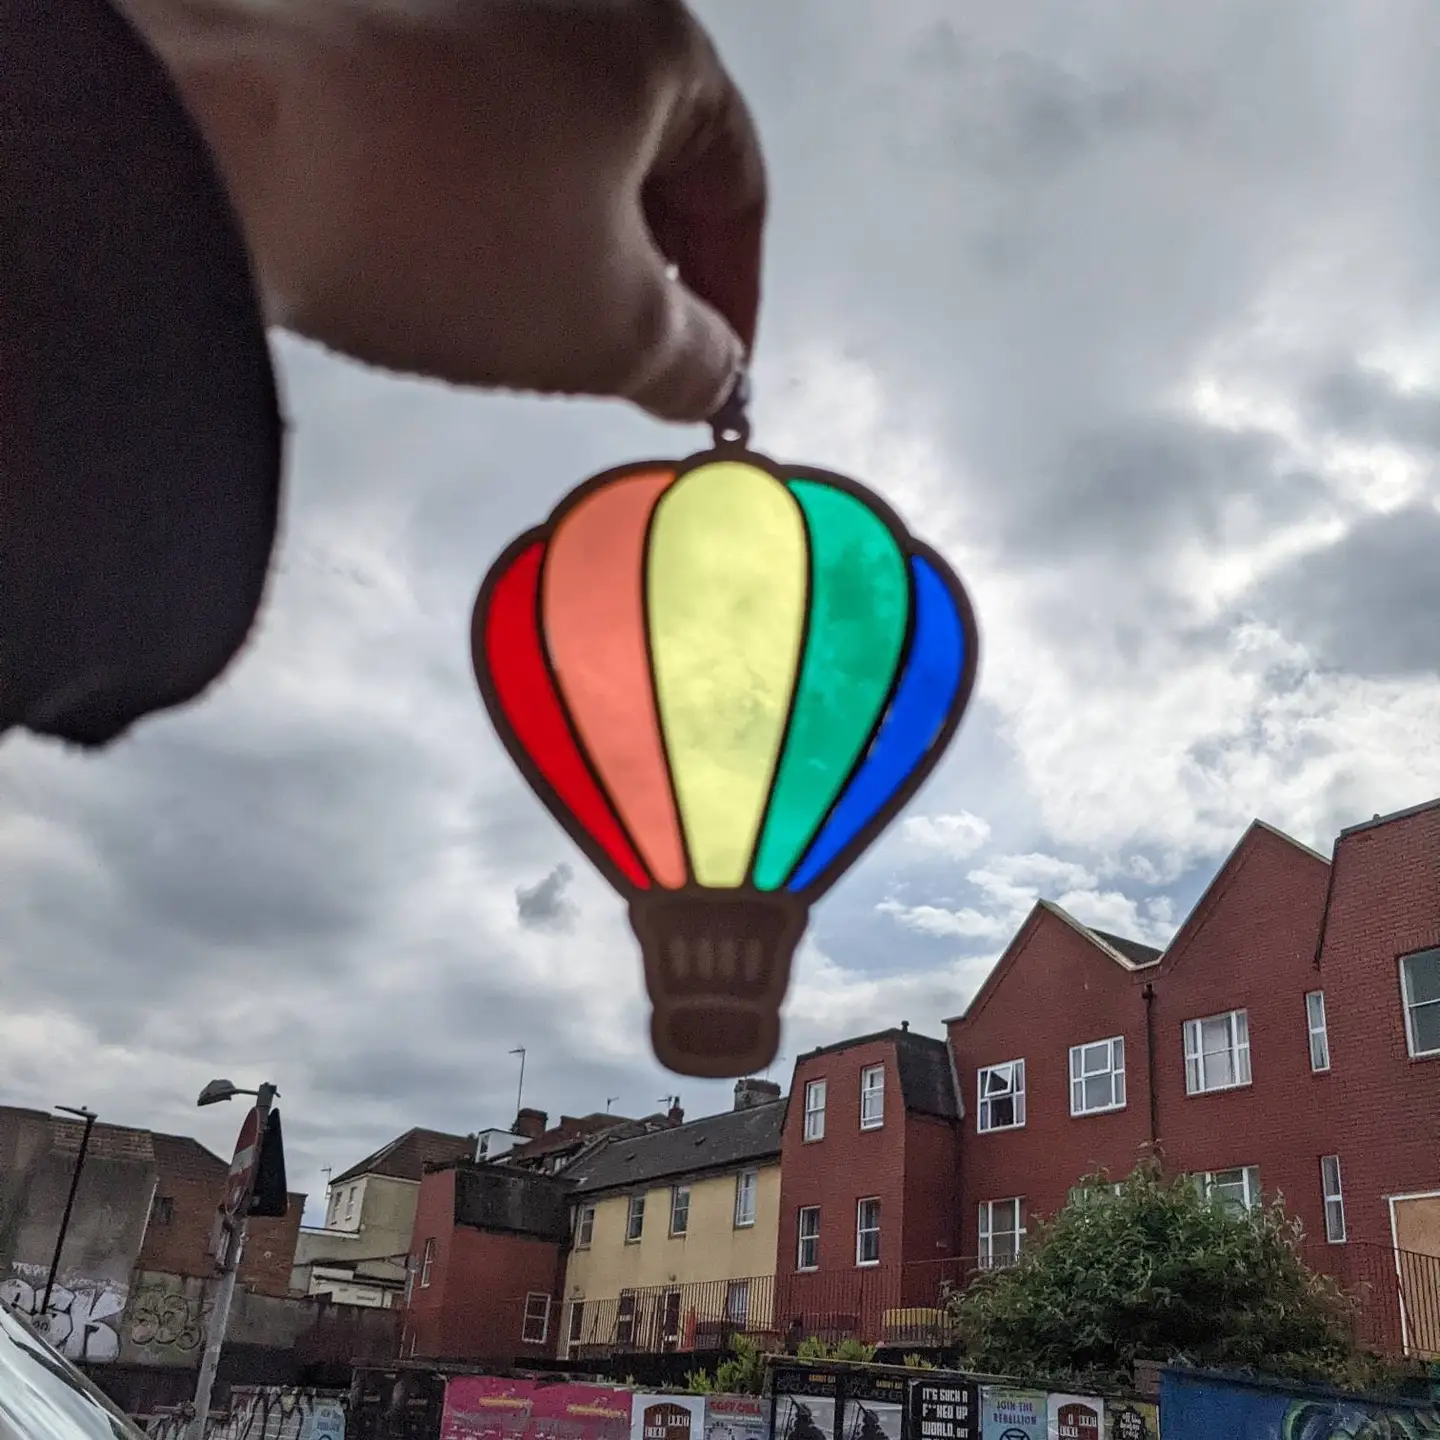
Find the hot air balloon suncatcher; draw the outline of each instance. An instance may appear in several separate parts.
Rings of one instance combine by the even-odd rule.
[[[975,681],[979,637],[966,591],[942,557],[914,538],[882,499],[851,479],[822,470],[779,464],[718,432],[715,447],[682,460],[637,462],[598,474],[570,492],[543,525],[518,537],[495,562],[480,589],[471,626],[474,668],[490,719],[525,780],[628,905],[652,1004],[651,1037],[657,1059],[676,1074],[729,1079],[765,1069],[776,1056],[792,959],[814,904],[877,837],[929,774],[955,732]]]

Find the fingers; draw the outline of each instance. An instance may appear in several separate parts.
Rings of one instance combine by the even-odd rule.
[[[754,346],[760,297],[763,235],[767,202],[765,169],[759,142],[748,107],[723,68],[709,41],[696,27],[696,64],[700,82],[672,118],[672,135],[646,185],[643,198],[646,219],[660,249],[675,263],[686,286],[723,316],[749,352]]]

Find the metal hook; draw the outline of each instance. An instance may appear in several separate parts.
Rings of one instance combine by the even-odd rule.
[[[748,414],[750,387],[748,370],[741,369],[729,395],[711,418],[712,440],[715,449],[747,448],[751,430]]]

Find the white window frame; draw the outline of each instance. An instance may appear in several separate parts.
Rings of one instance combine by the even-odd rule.
[[[999,1199],[983,1201],[979,1203],[979,1266],[984,1269],[1007,1268],[1018,1260],[1026,1232],[1024,1201],[1023,1197],[1007,1197]],[[996,1236],[1008,1236],[1013,1233],[1015,1240],[1014,1255],[997,1255],[995,1248]],[[997,1207],[1012,1207],[1010,1213],[1014,1221],[1013,1229],[1008,1227],[997,1228],[995,1222]]]
[[[758,1170],[748,1170],[737,1175],[734,1211],[734,1228],[750,1228],[756,1224],[758,1203]]]
[[[1183,1030],[1187,1096],[1217,1093],[1247,1086],[1252,1083],[1252,1073],[1247,1008],[1239,1008],[1184,1021]],[[1229,1055],[1234,1080],[1221,1084],[1206,1084],[1206,1056],[1218,1056],[1223,1054]],[[1227,1025],[1228,1043],[1225,1051],[1203,1051],[1204,1026],[1222,1021]]]
[[[1347,1242],[1347,1234],[1340,1160],[1339,1155],[1327,1155],[1320,1158],[1321,1182],[1327,1244],[1343,1244]]]
[[[420,1270],[420,1288],[429,1288],[432,1283],[431,1279],[435,1248],[435,1238],[427,1238],[424,1243],[422,1254]]]
[[[583,1202],[577,1207],[575,1245],[575,1249],[589,1249],[592,1243],[596,1209],[595,1202]]]
[[[1306,1014],[1309,1043],[1310,1067],[1313,1073],[1322,1073],[1330,1071],[1331,1063],[1324,990],[1314,990],[1305,995]]]
[[[1071,1047],[1069,1053],[1070,1095],[1070,1113],[1073,1119],[1123,1110],[1127,1103],[1124,1036],[1116,1036]],[[1086,1082],[1107,1077],[1110,1081],[1111,1099],[1107,1104],[1090,1107],[1085,1106]],[[1099,1051],[1104,1048],[1107,1068],[1088,1072],[1084,1067],[1088,1052]]]
[[[857,1202],[856,1219],[856,1266],[864,1268],[878,1266],[880,1262],[881,1226],[881,1201],[879,1197],[864,1197]],[[871,1235],[874,1239],[874,1258],[865,1258],[865,1241]],[[867,1207],[874,1208],[867,1215]]]
[[[728,1281],[726,1292],[724,1316],[726,1323],[743,1331],[749,1323],[749,1279]]]
[[[1026,1083],[1024,1058],[981,1067],[977,1071],[977,1132],[982,1134],[1024,1128],[1026,1121]],[[991,1123],[994,1102],[1005,1099],[1012,1100],[1012,1121],[1004,1124]],[[986,1095],[986,1079],[1003,1071],[1009,1071],[1008,1091]]]
[[[860,1129],[869,1130],[884,1127],[885,1077],[885,1065],[881,1063],[862,1068],[860,1079]]]
[[[628,1198],[625,1234],[625,1243],[629,1244],[640,1243],[643,1237],[646,1196],[644,1192],[632,1193]]]
[[[671,1190],[669,1233],[672,1238],[682,1238],[687,1235],[691,1196],[691,1188],[688,1184],[674,1186]],[[683,1222],[677,1225],[677,1219]]]
[[[544,1292],[527,1292],[522,1320],[521,1343],[531,1345],[544,1345],[548,1337],[552,1296]],[[539,1331],[538,1336],[533,1333],[537,1320]],[[541,1302],[537,1316],[535,1301]]]
[[[1440,1005],[1440,999],[1416,1002],[1412,1000],[1409,964],[1414,961],[1434,956],[1440,964],[1440,947],[1433,947],[1400,956],[1398,962],[1407,1049],[1411,1059],[1422,1059],[1440,1056],[1440,1047],[1424,1050],[1417,1049],[1413,1020],[1414,1010]]]
[[[1222,1177],[1240,1174],[1242,1191],[1240,1202],[1246,1214],[1263,1204],[1259,1165],[1232,1166],[1220,1171],[1200,1172],[1199,1177],[1202,1193],[1209,1200],[1218,1187]]]
[[[344,1217],[347,1224],[354,1218],[357,1194],[359,1189],[358,1184],[353,1184],[348,1187]]]
[[[821,1210],[819,1206],[804,1206],[799,1208],[797,1218],[797,1241],[796,1268],[800,1273],[819,1270],[819,1247]],[[810,1264],[805,1262],[807,1244],[812,1247]],[[813,1224],[807,1228],[807,1217],[813,1216]]]
[[[825,1118],[827,1083],[825,1077],[806,1082],[804,1093],[803,1142],[808,1143],[823,1140],[825,1133]]]

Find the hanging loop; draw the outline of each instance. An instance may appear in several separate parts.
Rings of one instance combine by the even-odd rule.
[[[710,420],[714,449],[744,449],[748,446],[751,430],[748,414],[750,387],[748,370],[741,370],[729,395]]]

